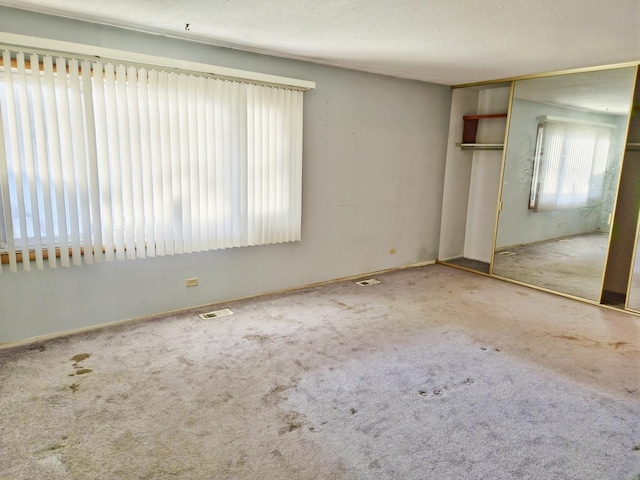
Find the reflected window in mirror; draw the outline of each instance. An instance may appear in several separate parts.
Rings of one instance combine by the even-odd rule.
[[[559,117],[540,116],[538,125],[529,208],[536,212],[593,206],[601,204],[604,187],[604,181],[611,140],[611,132],[615,125],[611,124],[571,120]]]

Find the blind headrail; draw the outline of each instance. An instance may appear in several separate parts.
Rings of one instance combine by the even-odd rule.
[[[591,126],[598,127],[602,127],[614,129],[617,128],[615,124],[606,123],[580,119],[543,115],[545,116],[538,116],[537,119],[539,123],[549,122],[564,123],[569,123],[573,124]]]
[[[303,80],[201,63],[178,59],[156,56],[101,47],[47,39],[3,32],[0,32],[0,49],[17,50],[26,53],[34,53],[40,55],[71,57],[79,60],[100,61],[104,63],[125,63],[132,66],[178,73],[182,73],[277,87],[305,91],[313,89],[317,86],[313,81]]]

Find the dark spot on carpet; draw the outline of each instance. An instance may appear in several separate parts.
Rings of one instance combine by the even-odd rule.
[[[69,388],[74,392],[76,392],[78,390],[79,386],[79,384],[75,383],[73,384],[71,384]]]
[[[272,338],[268,335],[249,334],[251,335],[245,335],[243,338],[247,340],[255,341],[259,343],[264,343],[270,340]]]
[[[59,450],[65,447],[66,446],[62,443],[53,443],[44,448],[41,449],[34,452],[36,454],[40,454],[52,452]],[[0,478],[4,479],[4,477],[0,477]]]
[[[94,370],[88,369],[80,369],[76,371],[76,374],[79,375],[90,373]]]
[[[631,449],[634,451],[640,451],[640,444],[638,444],[636,445]]]
[[[354,308],[342,302],[334,300],[331,301],[341,308],[348,310],[352,310],[350,309]]]
[[[285,424],[282,428],[279,429],[278,434],[281,435],[286,433],[290,433],[294,431],[303,427],[304,423],[300,418],[300,413],[293,411],[285,415],[283,419]]]
[[[300,422],[296,421],[292,422],[290,422],[287,426],[288,432],[291,432],[297,429],[301,428],[302,424]]]
[[[89,353],[81,353],[73,356],[70,360],[75,362],[79,362],[85,360],[85,359],[90,357],[92,355]]]

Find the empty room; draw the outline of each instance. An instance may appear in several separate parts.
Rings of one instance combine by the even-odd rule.
[[[640,257],[638,253],[640,197],[640,5],[636,0],[508,2],[434,1],[123,1],[0,0],[0,480],[151,479],[640,479]]]

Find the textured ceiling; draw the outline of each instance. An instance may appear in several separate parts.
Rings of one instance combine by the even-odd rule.
[[[640,0],[265,0],[0,0],[3,5],[190,39],[257,52],[401,77],[447,84],[459,84],[543,72],[640,60]]]

